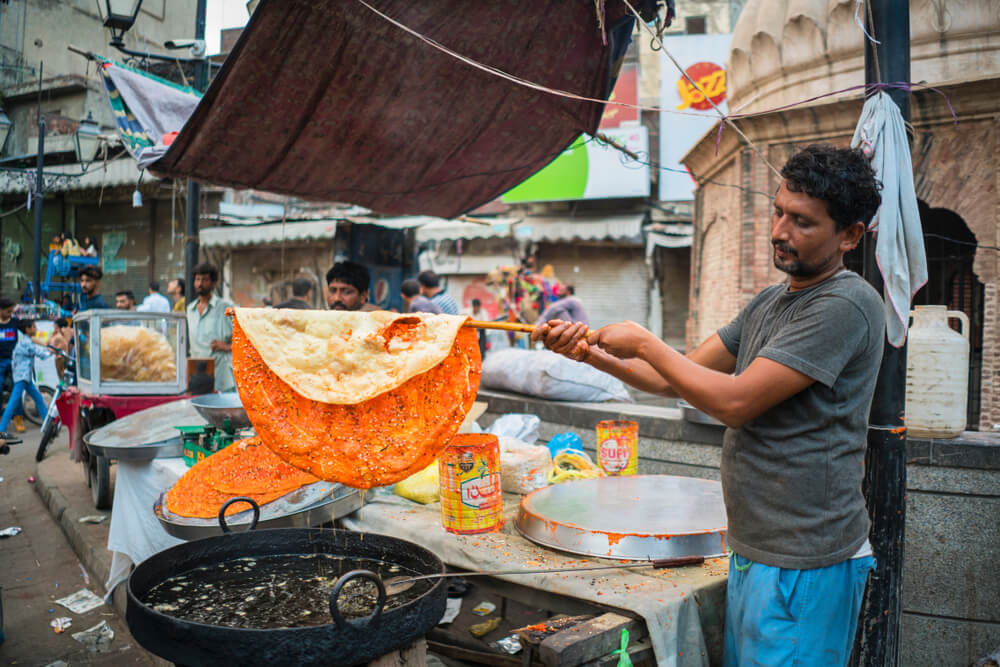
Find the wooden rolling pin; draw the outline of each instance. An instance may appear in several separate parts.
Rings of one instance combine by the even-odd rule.
[[[500,321],[483,321],[469,320],[463,326],[472,328],[500,330],[520,332],[531,334],[534,330],[536,325],[527,324],[518,322]]]

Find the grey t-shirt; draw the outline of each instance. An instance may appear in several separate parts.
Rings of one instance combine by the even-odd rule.
[[[757,357],[766,357],[817,380],[812,385],[737,429],[726,429],[720,474],[728,517],[728,545],[743,557],[775,567],[802,569],[825,567],[850,558],[868,537],[869,521],[861,489],[868,416],[882,354],[885,327],[883,305],[877,292],[855,273],[844,270],[814,287],[790,292],[785,284],[770,286],[757,295],[732,322],[717,331],[724,345],[737,359],[736,374],[743,372]]]
[[[431,300],[421,295],[415,295],[412,299],[409,305],[409,312],[421,312],[433,314],[442,314],[442,309],[435,303]]]

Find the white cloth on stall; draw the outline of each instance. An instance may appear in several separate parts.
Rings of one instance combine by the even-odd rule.
[[[880,91],[865,103],[850,146],[861,149],[870,159],[876,174],[883,185],[881,205],[872,224],[876,231],[876,258],[879,270],[883,276],[887,340],[897,348],[905,342],[912,296],[927,282],[927,264],[922,229],[915,191],[910,151],[904,121],[898,106],[885,91]]]
[[[134,565],[163,550],[185,542],[168,534],[160,524],[152,510],[160,493],[170,488],[188,469],[183,459],[179,457],[172,457],[141,461],[119,461],[117,465],[114,498],[108,542],[108,549],[113,553],[109,577],[105,587],[109,600],[115,587],[127,579]]]
[[[711,606],[712,588],[723,606],[725,598],[724,586],[729,562],[724,558],[705,566],[656,571],[650,569],[520,575],[496,578],[556,594],[633,612],[644,617],[658,665],[665,667],[708,667],[709,659],[700,613],[702,606]],[[565,554],[533,544],[521,536],[509,525],[517,512],[519,496],[506,498],[504,514],[508,524],[503,532],[472,535],[451,535],[442,528],[439,502],[424,506],[393,495],[376,494],[358,511],[340,520],[340,524],[352,530],[384,534],[417,543],[429,549],[449,565],[472,571],[572,567],[605,564],[609,561]],[[705,616],[718,619],[722,617],[722,609],[709,610]]]

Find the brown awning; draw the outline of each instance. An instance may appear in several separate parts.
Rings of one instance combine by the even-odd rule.
[[[150,167],[154,173],[314,199],[355,203],[386,214],[424,214],[450,219],[493,199],[547,164],[581,133],[596,131],[604,104],[569,99],[531,89],[474,68],[398,28],[356,0],[263,0],[216,79],[166,155]],[[627,7],[619,0],[604,2],[608,44],[603,44],[594,2],[587,0],[539,0],[523,3],[454,0],[365,0],[382,13],[458,53],[526,80],[589,97],[606,98],[611,88],[612,61],[623,57],[633,25]]]

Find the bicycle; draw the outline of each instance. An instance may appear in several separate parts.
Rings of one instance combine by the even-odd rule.
[[[65,389],[75,384],[76,380],[74,359],[60,350],[49,346],[52,351],[65,360],[65,366],[58,385],[53,392],[49,403],[46,415],[41,427],[41,435],[37,452],[35,457],[37,462],[41,462],[44,458],[46,449],[50,442],[58,435],[62,426],[57,407],[57,401]]]
[[[36,426],[41,425],[43,420],[33,398],[26,391],[22,398],[22,413],[25,420]],[[0,406],[5,406],[9,399],[12,382],[5,382],[0,398]],[[55,390],[51,387],[47,385],[39,385],[38,388],[48,404]]]

